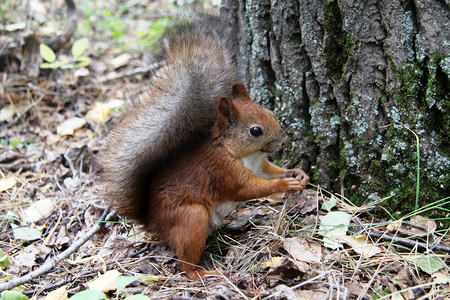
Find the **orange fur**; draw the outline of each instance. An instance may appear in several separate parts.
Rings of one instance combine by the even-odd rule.
[[[193,148],[171,162],[157,173],[149,184],[149,207],[147,215],[148,229],[157,232],[163,240],[175,248],[180,262],[179,267],[191,278],[201,277],[209,273],[197,267],[210,229],[211,218],[216,206],[226,201],[241,202],[281,192],[292,192],[304,189],[309,178],[299,169],[300,178],[289,177],[281,178],[288,170],[273,165],[263,156],[262,170],[272,179],[259,178],[241,162],[242,155],[248,155],[248,148],[256,153],[267,147],[267,143],[279,143],[278,138],[284,136],[272,113],[251,101],[246,95],[236,94],[238,98],[232,101],[225,97],[221,98],[218,105],[218,117],[211,134],[198,148]],[[265,135],[256,142],[246,129],[254,124],[264,125]],[[261,124],[257,120],[266,122]]]

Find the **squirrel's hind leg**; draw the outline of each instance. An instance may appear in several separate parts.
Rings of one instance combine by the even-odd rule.
[[[179,221],[177,225],[171,232],[171,238],[176,249],[177,255],[179,259],[179,264],[180,270],[185,272],[188,277],[192,279],[199,279],[210,272],[201,269],[196,265],[200,262],[200,258],[205,246],[209,231],[209,215],[208,210],[204,206],[197,204],[187,206],[177,208],[177,212],[179,215]]]

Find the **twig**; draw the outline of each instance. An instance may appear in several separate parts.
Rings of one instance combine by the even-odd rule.
[[[377,239],[379,239],[385,241],[391,241],[404,246],[411,247],[411,248],[416,247],[420,248],[424,250],[429,250],[431,249],[435,251],[442,251],[450,254],[450,246],[445,245],[441,244],[436,244],[432,246],[429,246],[428,244],[414,240],[412,240],[405,238],[394,237],[384,233],[380,232],[372,231],[368,231],[367,234],[371,237]]]
[[[88,275],[89,275],[95,272],[88,270],[79,275],[71,277],[71,278],[63,280],[54,284],[48,286],[44,288],[43,289],[39,288],[33,290],[27,291],[23,291],[22,294],[27,295],[32,295],[38,292],[46,291],[55,289],[67,284],[68,283],[72,282],[77,278],[81,276]]]
[[[0,285],[0,292],[11,289],[15,287],[23,284],[46,273],[56,266],[59,262],[66,258],[80,247],[94,235],[98,231],[99,231],[104,224],[100,221],[107,221],[111,219],[116,213],[114,210],[108,213],[110,207],[107,207],[102,215],[99,220],[100,222],[97,223],[87,232],[78,240],[73,243],[69,248],[62,252],[58,255],[52,258],[48,261],[42,266],[36,270],[25,275],[21,277],[7,282]]]

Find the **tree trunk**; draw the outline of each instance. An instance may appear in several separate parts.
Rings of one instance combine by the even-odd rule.
[[[293,141],[285,156],[294,164],[298,164],[312,175],[312,182],[335,192],[344,192],[346,196],[358,202],[367,201],[390,195],[395,195],[388,203],[392,209],[411,209],[415,201],[417,176],[416,138],[412,131],[420,138],[420,206],[449,196],[450,176],[450,103],[449,99],[450,51],[449,0],[301,0],[297,1],[259,0],[223,0],[221,14],[231,26],[236,26],[240,33],[237,39],[242,54],[240,63],[248,87],[253,98],[274,111],[286,127]]]

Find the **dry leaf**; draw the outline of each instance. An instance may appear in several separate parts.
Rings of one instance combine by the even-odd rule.
[[[283,246],[286,251],[295,259],[299,261],[308,262],[319,263],[322,258],[322,254],[321,247],[318,243],[308,241],[305,237],[296,236],[298,237],[288,238],[283,242]]]
[[[57,127],[57,133],[62,136],[67,135],[73,135],[74,131],[81,128],[86,124],[86,120],[83,118],[74,117],[66,120],[58,126]]]
[[[127,53],[124,53],[120,55],[111,60],[110,63],[111,66],[116,69],[117,68],[121,67],[127,64],[131,58],[131,55]]]
[[[6,178],[1,178],[0,181],[0,192],[6,191],[7,190],[13,187],[17,182],[17,180],[13,177],[10,177]]]
[[[12,105],[8,105],[4,107],[0,110],[0,122],[8,121],[12,120],[13,117],[16,112],[15,107]]]
[[[399,220],[394,222],[393,222],[387,225],[387,230],[390,232],[395,232],[399,230],[400,228],[401,230],[402,224],[401,220]]]
[[[53,211],[54,205],[53,201],[49,199],[44,199],[32,203],[24,212],[23,216],[24,220],[28,223],[32,223],[50,215]]]
[[[431,233],[435,231],[437,227],[436,222],[432,220],[429,219],[429,218],[418,215],[416,215],[411,217],[411,224],[413,224],[427,229],[425,229],[427,233]],[[424,230],[420,230],[419,228],[414,228],[414,230],[419,231],[421,231],[417,233],[424,233]]]
[[[433,282],[437,284],[441,284],[450,283],[450,277],[448,273],[443,270],[439,271],[441,272],[436,272],[432,274],[433,280],[434,278]]]
[[[99,102],[98,101],[95,105],[90,111],[88,111],[85,117],[88,120],[96,122],[101,123],[107,120],[111,114],[112,110],[121,108],[124,104],[124,100],[115,99],[113,99],[103,104]]]
[[[90,289],[94,289],[103,292],[107,292],[112,290],[116,290],[116,279],[122,274],[118,271],[116,270],[111,270],[104,273],[104,274],[100,276],[96,279],[88,283],[89,290]]]
[[[67,289],[66,291],[67,284],[49,293],[48,294],[45,298],[45,300],[64,300],[68,299]]]
[[[381,252],[382,250],[381,248],[373,244],[369,241],[367,240],[367,236],[363,235],[359,235],[361,236],[342,236],[336,237],[336,238],[350,246],[356,252],[361,255],[365,257],[371,257]]]
[[[283,258],[279,263],[271,267],[271,268],[268,273],[268,275],[280,275],[282,278],[287,279],[292,279],[297,277],[305,273],[308,273],[310,270],[309,266],[306,263],[298,261],[294,261],[290,259],[286,258]]]
[[[272,267],[280,263],[284,258],[285,257],[272,257],[271,261],[270,261],[263,263],[263,266],[266,267]]]

